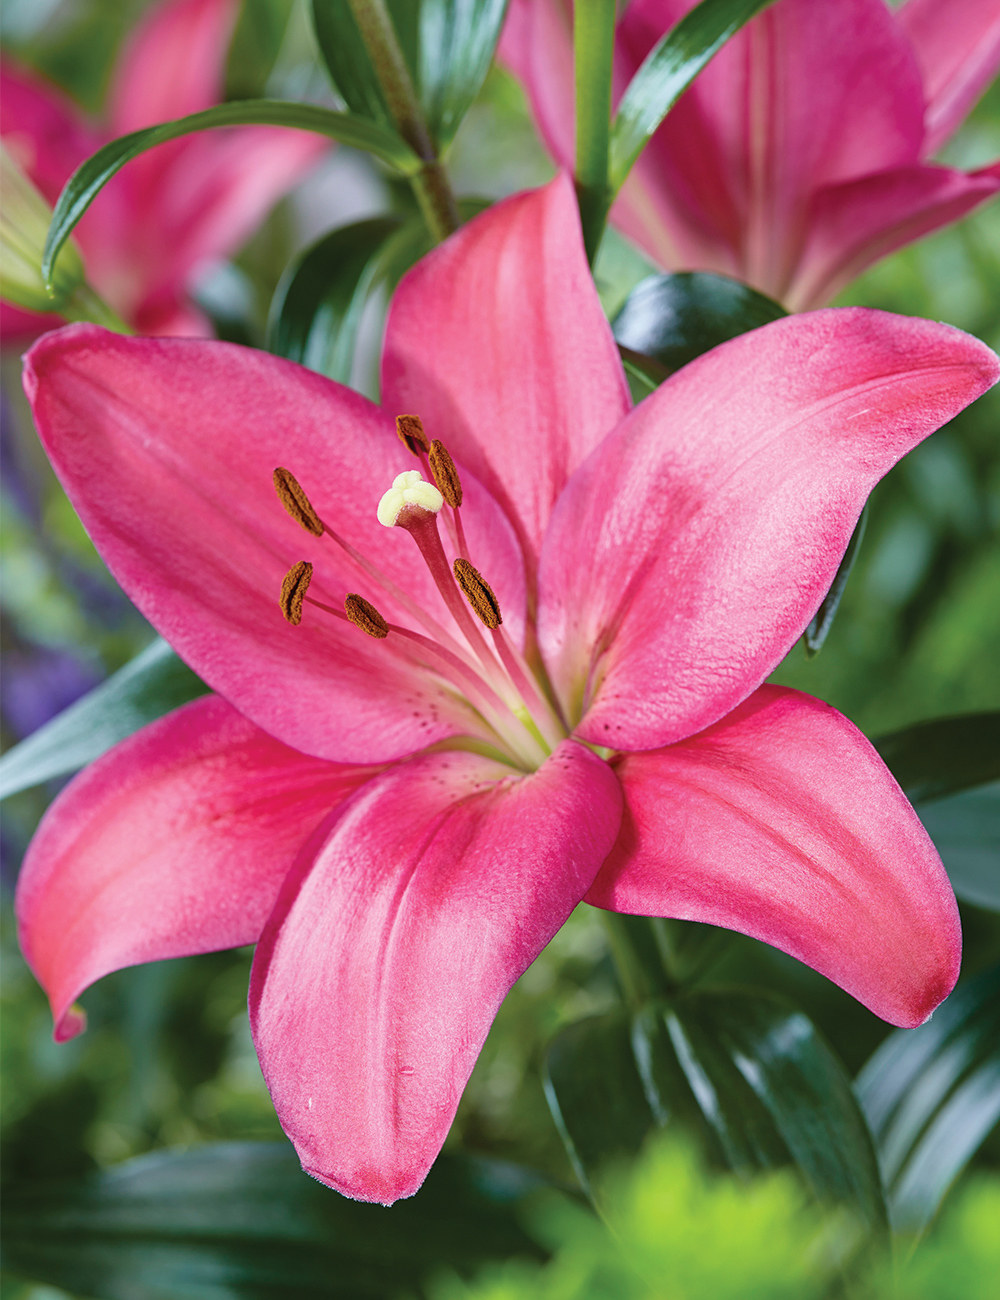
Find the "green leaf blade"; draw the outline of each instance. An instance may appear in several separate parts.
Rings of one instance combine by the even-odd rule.
[[[929,720],[876,739],[872,742],[912,802],[922,803],[1000,779],[1000,710]]]

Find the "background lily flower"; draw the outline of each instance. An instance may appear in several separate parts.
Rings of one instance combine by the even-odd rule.
[[[504,995],[583,898],[605,908],[710,921],[762,938],[805,960],[894,1024],[920,1024],[954,984],[961,945],[955,899],[931,841],[875,750],[848,720],[815,698],[761,683],[801,634],[825,593],[871,487],[900,456],[997,380],[998,360],[983,344],[947,326],[855,308],[784,319],[705,354],[633,410],[616,348],[586,265],[572,183],[563,175],[545,189],[507,199],[462,229],[406,275],[390,307],[383,364],[383,410],[320,375],[264,353],[209,341],[128,339],[77,325],[42,338],[27,358],[26,385],[45,447],[88,530],[128,594],[219,695],[194,702],[125,741],[68,786],[44,820],[23,867],[17,902],[23,951],[50,996],[59,1039],[83,1028],[75,997],[98,977],[125,964],[258,941],[249,1000],[256,1047],[279,1116],[309,1173],[350,1196],[389,1203],[416,1190],[444,1140],[478,1052]],[[418,463],[394,429],[392,414],[415,412],[445,445],[461,486],[461,508],[403,506],[394,527],[375,518],[384,490]],[[461,570],[488,626],[477,623],[451,575],[453,559]],[[457,500],[438,445],[429,454],[450,501]],[[270,482],[276,465],[284,501],[299,523],[282,512]]]
[[[75,231],[92,285],[138,333],[158,335],[211,335],[211,326],[187,295],[200,268],[239,249],[284,191],[294,185],[327,147],[326,142],[306,132],[267,127],[235,127],[194,135],[166,144],[136,159],[104,188]],[[69,100],[29,72],[5,62],[0,73],[4,143],[46,199],[53,204],[75,168],[108,139],[210,107],[221,99],[226,56],[240,0],[167,0],[147,13],[126,44],[113,77],[107,131],[93,128]],[[5,339],[31,337],[59,321],[3,304],[0,324]]]
[[[929,161],[956,130],[1000,65],[1000,12],[994,0],[909,0],[894,11],[881,0],[779,0],[728,42],[677,104],[637,163],[612,212],[612,221],[663,268],[712,270],[742,279],[797,311],[823,305],[869,265],[894,250],[959,218],[1000,190],[1000,161],[968,174]],[[557,162],[572,167],[574,152],[572,7],[568,0],[512,0],[500,55],[525,85],[539,129]],[[693,7],[696,0],[632,0],[619,24],[616,38],[615,93],[620,94],[655,43]]]

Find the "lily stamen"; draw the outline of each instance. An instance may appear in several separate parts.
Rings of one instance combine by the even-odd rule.
[[[291,567],[283,578],[279,600],[280,607],[286,620],[295,627],[301,623],[303,602],[312,578],[313,565],[305,561],[300,561]]]
[[[287,513],[307,531],[317,537],[323,535],[324,525],[298,481],[287,469],[278,466],[273,473],[273,483],[278,496]]]
[[[389,626],[383,617],[372,604],[356,593],[349,593],[344,602],[345,613],[350,622],[375,639],[386,639],[389,634]]]
[[[434,481],[450,509],[450,515],[448,520],[459,555],[465,559],[469,560],[469,551],[459,510],[463,501],[463,491],[460,476],[452,458],[441,441],[436,439],[431,442],[428,457],[429,465]]]

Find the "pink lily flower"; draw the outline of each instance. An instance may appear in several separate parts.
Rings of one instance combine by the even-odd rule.
[[[308,132],[253,126],[203,132],[163,145],[133,161],[103,189],[74,232],[83,253],[90,282],[137,332],[154,335],[212,335],[211,325],[187,294],[202,267],[239,249],[277,200],[306,173],[329,145]],[[128,39],[113,79],[107,131],[94,129],[70,101],[26,70],[5,63],[0,74],[4,142],[44,196],[52,204],[76,167],[110,138],[211,107],[220,101],[226,55],[239,9],[239,0],[165,0],[145,16]],[[59,323],[58,317],[25,311],[4,303],[0,325],[4,339],[29,338]]]
[[[27,357],[25,382],[45,448],[90,534],[131,598],[218,694],[189,704],[123,742],[68,785],[47,814],[26,859],[16,898],[23,951],[50,997],[59,1040],[84,1027],[76,996],[98,977],[127,964],[257,942],[249,1004],[256,1047],[279,1116],[309,1173],[349,1196],[387,1203],[417,1190],[448,1131],[464,1086],[502,998],[583,898],[609,910],[703,920],[751,934],[810,963],[893,1024],[918,1025],[952,988],[959,967],[960,927],[948,878],[916,815],[867,739],[824,702],[762,682],[803,631],[826,592],[871,487],[900,456],[994,383],[1000,368],[990,349],[952,327],[854,308],[787,318],[721,346],[683,369],[635,409],[585,260],[572,183],[564,176],[486,211],[409,272],[390,305],[382,372],[384,409],[315,373],[268,354],[208,341],[130,339],[78,324],[43,337]],[[392,413],[418,412],[436,441],[416,460],[393,426]],[[429,460],[445,495],[419,476]]]
[[[727,43],[677,104],[637,163],[613,207],[612,222],[655,262],[668,270],[699,269],[735,276],[798,311],[824,305],[871,263],[962,216],[1000,190],[1000,161],[967,174],[929,161],[957,129],[1000,65],[1000,6],[996,0],[910,0],[891,11],[883,0],[779,0]],[[572,168],[574,152],[572,6],[569,0],[513,0],[499,53],[526,88],[540,132],[558,163]],[[655,43],[693,7],[697,0],[631,0],[617,29],[614,91],[617,99]]]

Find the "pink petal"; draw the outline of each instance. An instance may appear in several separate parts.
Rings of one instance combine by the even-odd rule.
[[[373,769],[346,768],[306,757],[270,738],[217,697],[201,698],[150,725],[116,747],[77,777],[53,803],[30,847],[19,878],[16,902],[22,951],[51,1000],[57,1041],[83,1030],[86,1018],[71,1006],[81,991],[103,975],[131,964],[255,943],[284,877],[303,844],[326,815],[371,776]]]
[[[148,12],[133,31],[119,59],[111,99],[112,133],[116,136],[206,109],[222,99],[226,56],[239,10],[239,0],[163,0]]]
[[[575,147],[575,102],[572,24],[572,4],[567,0],[511,0],[497,52],[498,60],[518,78],[527,93],[536,125],[551,154],[560,166],[573,169]]]
[[[896,18],[913,45],[923,76],[926,100],[924,157],[935,153],[960,125],[974,104],[1000,68],[1000,7],[995,0],[909,0],[897,11]]]
[[[827,301],[870,265],[891,252],[936,229],[953,222],[1000,191],[1000,162],[970,175],[942,167],[920,164],[881,173],[818,191],[810,213],[810,231],[796,279],[790,287],[786,301],[793,310],[803,310]]]
[[[651,749],[683,738],[713,724],[756,688],[799,637],[828,589],[870,489],[897,459],[996,381],[998,360],[984,344],[949,326],[862,309],[838,309],[783,319],[724,344],[685,367],[645,400],[573,476],[554,513],[540,565],[539,643],[552,679],[582,739],[623,749]]]
[[[563,174],[542,189],[508,198],[474,220],[410,270],[395,294],[388,317],[382,379],[383,404],[391,413],[414,412],[422,417],[430,436],[439,438],[480,478],[514,523],[531,566],[554,503],[572,471],[629,409],[630,398],[616,347],[586,264],[572,182]]]
[[[914,55],[882,0],[779,0],[726,44],[671,113],[649,147],[625,201],[626,229],[636,238],[645,218],[650,232],[639,242],[656,258],[671,254],[670,264],[734,272],[779,299],[796,263],[810,193],[818,186],[916,160],[923,138],[923,90]],[[637,67],[658,38],[692,7],[695,0],[633,0],[619,27],[618,43],[623,55]]]
[[[921,823],[872,746],[843,716],[818,700],[785,688],[765,686],[725,719],[699,735],[664,750],[626,756],[615,767],[625,792],[626,812],[620,837],[586,899],[610,910],[707,922],[745,933],[788,952],[833,980],[885,1020],[908,1028],[922,1023],[953,987],[959,970],[961,939],[958,912],[946,873]]]
[[[251,1022],[259,1056],[279,1116],[308,1173],[347,1195],[387,1204],[416,1192],[439,1150],[488,1029],[506,992],[570,915],[615,840],[621,817],[621,793],[611,769],[585,748],[567,740],[534,775],[523,777],[469,752],[426,755],[376,778],[348,805],[313,860],[305,855],[287,880],[257,951],[251,983]]]
[[[25,383],[46,450],[95,543],[132,600],[206,681],[269,733],[314,756],[348,762],[385,762],[457,733],[481,734],[476,718],[432,672],[414,662],[409,642],[397,636],[377,642],[345,622],[307,606],[301,627],[288,626],[278,608],[281,579],[291,564],[306,558],[316,565],[310,594],[341,609],[347,592],[361,592],[392,622],[415,626],[406,607],[385,594],[328,538],[314,538],[286,515],[272,489],[272,471],[281,464],[297,475],[322,516],[440,622],[451,619],[412,541],[402,529],[387,530],[376,521],[377,502],[396,474],[414,465],[389,418],[359,395],[293,363],[250,349],[213,342],[124,338],[90,326],[73,326],[43,337],[26,358]],[[514,636],[522,626],[525,590],[517,543],[499,510],[467,475],[469,543],[498,596]]]

